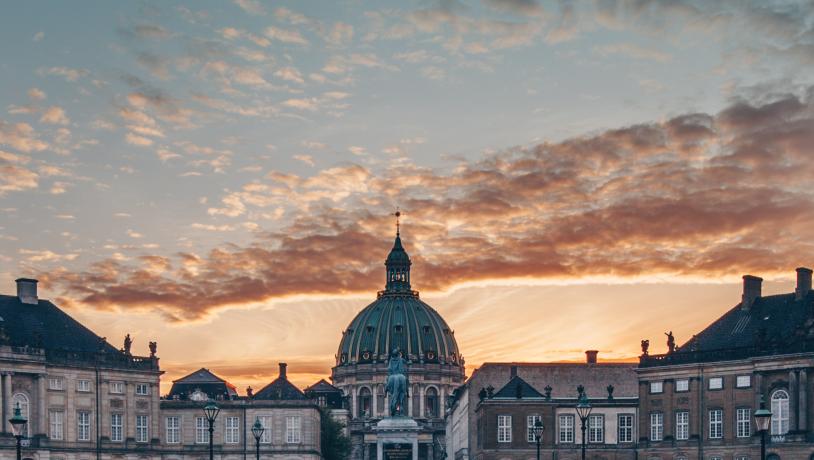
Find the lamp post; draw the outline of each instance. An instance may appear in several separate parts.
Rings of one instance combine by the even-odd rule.
[[[543,429],[543,424],[541,419],[537,419],[534,424],[533,429],[534,438],[536,443],[537,460],[540,460],[540,449],[542,437]]]
[[[13,435],[16,440],[16,456],[17,460],[21,460],[21,442],[27,421],[27,419],[21,414],[21,410],[19,402],[15,405],[13,416],[8,420],[12,426]]]
[[[265,429],[258,417],[254,423],[251,430],[254,437],[256,441],[256,460],[260,460],[260,441]]]
[[[592,410],[592,406],[588,400],[586,393],[583,391],[580,395],[576,410],[581,422],[582,442],[581,456],[582,460],[585,460],[586,436],[586,422]]]
[[[213,447],[213,443],[214,423],[217,416],[220,410],[213,399],[209,399],[206,405],[203,409],[204,412],[209,425],[209,456],[210,460],[214,460]]]
[[[766,432],[768,431],[772,413],[765,408],[765,404],[763,396],[761,394],[760,403],[760,410],[755,411],[754,415],[757,428],[761,435],[761,451],[760,460],[765,460],[766,456],[765,448]]]

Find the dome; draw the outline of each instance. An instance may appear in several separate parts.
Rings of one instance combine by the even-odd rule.
[[[398,232],[393,247],[385,262],[387,278],[386,289],[378,293],[377,300],[365,307],[352,321],[344,332],[337,355],[337,366],[364,363],[385,362],[390,352],[396,348],[400,349],[408,361],[435,363],[461,366],[462,362],[453,332],[441,316],[430,305],[420,300],[418,292],[410,289],[410,260],[401,242]]]

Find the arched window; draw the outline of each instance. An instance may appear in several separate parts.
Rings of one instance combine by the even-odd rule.
[[[772,414],[771,419],[771,435],[785,435],[789,430],[789,394],[784,390],[776,390],[771,396],[771,410]]]
[[[12,408],[16,408],[18,404],[20,408],[22,416],[29,420],[30,420],[30,413],[29,398],[25,394],[21,393],[17,393],[13,395],[12,402]],[[28,434],[28,423],[24,427],[22,434],[26,438]]]
[[[367,418],[371,416],[371,393],[370,389],[366,387],[362,387],[359,391],[358,398],[358,416],[362,418]]]
[[[389,416],[389,408],[385,400],[385,390],[383,385],[377,385],[377,392],[376,396],[377,400],[377,410],[378,414],[374,414],[374,416]]]
[[[438,409],[438,391],[434,387],[430,387],[426,389],[425,398],[425,407],[426,417],[431,418],[438,417],[439,414]]]

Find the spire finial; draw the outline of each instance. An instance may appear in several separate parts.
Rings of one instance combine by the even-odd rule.
[[[396,223],[397,237],[400,236],[400,217],[401,215],[399,207],[397,207],[397,211],[393,214],[396,218]]]

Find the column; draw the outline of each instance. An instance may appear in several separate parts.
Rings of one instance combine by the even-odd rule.
[[[408,415],[412,417],[416,417],[413,411],[413,393],[415,389],[414,387],[413,387],[409,389],[408,406]]]
[[[424,418],[425,414],[425,388],[423,385],[419,387],[419,413],[418,417]]]
[[[11,429],[10,423],[8,421],[13,414],[12,402],[11,379],[11,372],[4,372],[2,376],[3,404],[3,432],[10,433]]]
[[[351,410],[352,418],[356,418],[358,417],[357,410],[357,392],[355,387],[351,386],[350,388],[352,400],[352,405]]]
[[[789,427],[790,431],[797,431],[797,400],[798,402],[797,393],[798,389],[797,374],[795,370],[790,370],[788,374],[789,380]]]
[[[418,460],[418,442],[417,437],[418,436],[414,435],[412,443],[412,460]]]
[[[439,390],[439,412],[438,416],[443,419],[446,414],[446,386],[441,386]]]
[[[377,443],[377,460],[383,460],[383,440],[378,438]],[[418,459],[413,459],[416,460]]]
[[[799,372],[799,381],[798,410],[798,429],[802,431],[808,431],[807,414],[807,390],[808,386],[807,377],[807,370],[802,368]]]
[[[41,434],[46,435],[48,431],[47,412],[46,412],[48,403],[47,402],[46,382],[47,380],[46,375],[40,374],[37,381],[38,391],[41,396],[40,400],[38,402],[38,422],[39,424],[38,429]],[[65,418],[63,418],[63,422],[65,422]]]
[[[372,387],[371,396],[372,400],[371,403],[371,418],[374,418],[378,416],[378,389],[379,385],[373,383]]]

